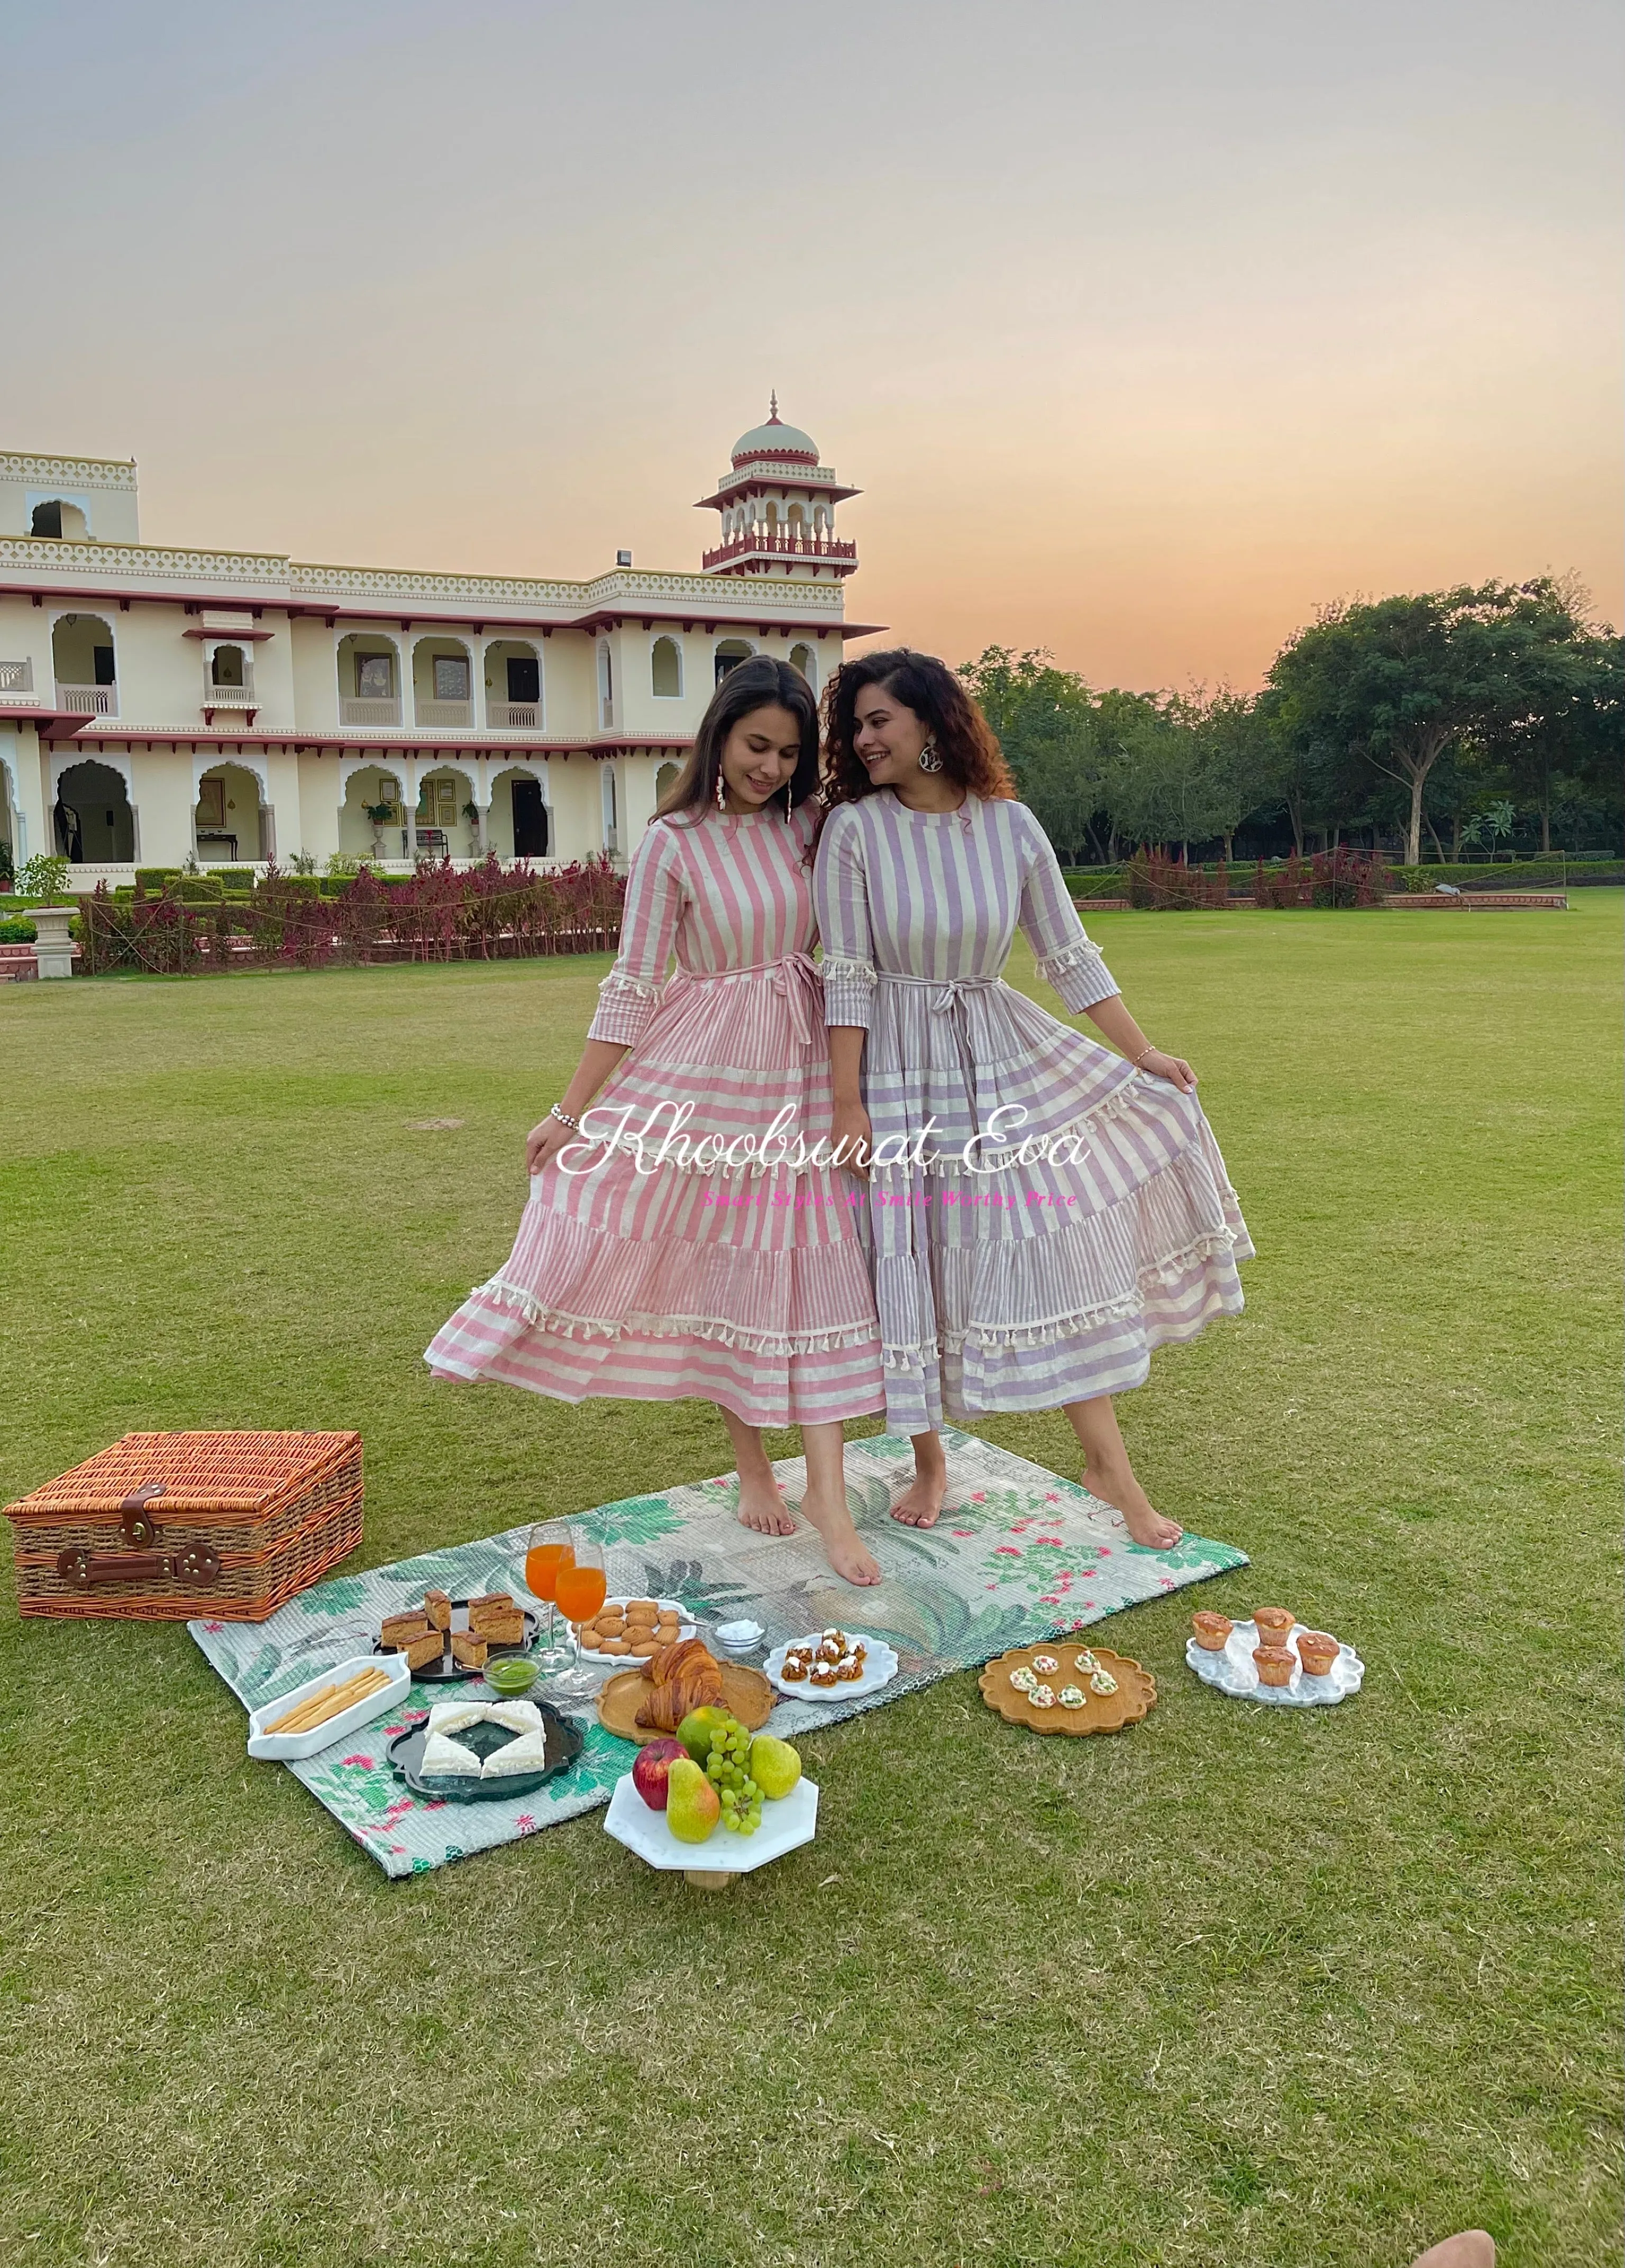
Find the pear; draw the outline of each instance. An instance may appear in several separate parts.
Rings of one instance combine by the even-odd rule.
[[[767,1799],[781,1800],[788,1795],[801,1778],[802,1766],[798,1753],[791,1745],[768,1734],[758,1734],[752,1741],[748,1771]]]
[[[721,1809],[719,1796],[702,1767],[689,1757],[673,1761],[667,1777],[666,1819],[672,1833],[679,1841],[698,1845],[709,1839],[717,1827]]]

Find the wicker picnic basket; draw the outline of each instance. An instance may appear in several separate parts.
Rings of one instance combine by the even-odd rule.
[[[361,1540],[363,1520],[362,1442],[357,1432],[256,1432],[133,1433],[5,1508],[15,1529],[18,1606],[22,1616],[261,1621],[350,1552]]]

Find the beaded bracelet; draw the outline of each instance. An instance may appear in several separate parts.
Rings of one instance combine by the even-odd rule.
[[[562,1123],[570,1130],[575,1131],[580,1131],[580,1120],[566,1112],[556,1103],[550,1108],[549,1116]]]

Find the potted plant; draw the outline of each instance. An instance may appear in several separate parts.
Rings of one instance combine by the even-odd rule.
[[[384,801],[379,803],[363,806],[364,812],[373,829],[372,844],[372,855],[376,859],[385,856],[382,835],[382,828],[389,823],[395,813],[393,802]]]

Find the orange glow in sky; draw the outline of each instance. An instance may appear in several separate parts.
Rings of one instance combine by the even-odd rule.
[[[640,566],[692,570],[717,521],[695,512],[770,389],[861,496],[840,517],[861,558],[848,610],[956,661],[992,643],[1048,647],[1098,683],[1256,682],[1282,639],[1334,596],[1577,571],[1609,620],[1621,618],[1618,21],[1602,6],[1417,0],[1031,4],[607,5],[591,12],[472,0],[452,18],[414,0],[295,0],[273,13],[92,4],[17,20],[9,34],[13,85],[99,86],[94,133],[70,133],[59,105],[20,105],[0,150],[10,305],[34,313],[0,364],[0,446],[138,457],[147,541],[273,549],[346,563],[581,576],[628,546]]]

